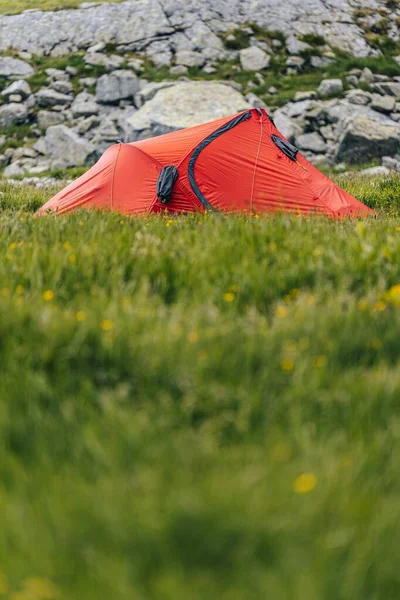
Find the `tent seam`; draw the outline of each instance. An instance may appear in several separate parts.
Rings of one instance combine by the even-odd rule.
[[[119,144],[118,149],[117,155],[115,161],[113,169],[113,173],[112,180],[111,189],[110,208],[111,210],[113,207],[114,190],[115,176],[117,164],[120,154],[122,144]]]
[[[335,215],[335,211],[333,211],[326,202],[322,199],[320,195],[316,193],[309,183],[309,182],[304,179],[300,177],[299,173],[296,172],[296,177],[303,183],[307,186],[314,196],[318,198],[321,202],[328,210],[332,215]],[[271,139],[267,136],[268,143],[269,143],[272,148]],[[294,164],[292,162],[292,160],[290,164]],[[302,154],[300,153],[303,158],[304,158]],[[276,130],[276,125],[275,128]]]

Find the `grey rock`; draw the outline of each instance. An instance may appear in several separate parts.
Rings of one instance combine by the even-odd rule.
[[[357,76],[353,75],[348,75],[346,78],[346,80],[350,86],[356,87],[359,85],[359,81]]]
[[[268,67],[270,63],[271,57],[262,50],[255,46],[251,46],[240,51],[240,61],[242,69],[246,71],[259,71]]]
[[[96,93],[97,101],[101,103],[107,103],[112,104],[117,103],[121,100],[131,98],[139,91],[140,87],[139,81],[135,73],[129,70],[117,70],[110,74],[106,74],[100,77],[97,81]]]
[[[291,35],[286,40],[286,46],[289,53],[289,54],[293,55],[297,55],[305,51],[311,50],[312,48],[310,45],[297,39],[295,36]]]
[[[382,95],[389,95],[395,97],[396,99],[400,99],[400,82],[384,82],[380,83],[373,84],[373,90]]]
[[[95,156],[95,147],[64,125],[55,125],[47,129],[44,140],[46,153],[52,160],[52,164],[56,163],[60,169],[74,166],[81,166],[89,163]]]
[[[341,94],[344,88],[343,83],[341,79],[324,79],[320,84],[318,88],[318,92],[320,96],[326,98]]]
[[[306,100],[315,100],[319,97],[315,91],[297,91],[295,95],[294,101],[296,102],[300,102]]]
[[[373,78],[374,83],[384,82],[388,82],[390,81],[390,77],[386,75],[380,74],[374,74],[374,80]]]
[[[176,65],[172,67],[171,67],[169,71],[171,74],[172,75],[178,75],[176,76],[186,75],[188,72],[188,68],[182,65]]]
[[[46,154],[46,147],[44,137],[40,137],[32,146],[39,154],[44,155]]]
[[[12,163],[6,167],[2,175],[6,178],[10,178],[19,177],[24,175],[26,171],[18,162],[14,162],[16,163]]]
[[[82,92],[76,96],[75,100],[71,106],[71,110],[74,117],[87,117],[93,115],[97,115],[99,111],[99,107],[94,96],[86,92]]]
[[[400,127],[394,123],[390,125],[377,122],[366,116],[359,115],[350,120],[347,125],[339,142],[339,146],[336,158],[339,161],[343,161],[352,164],[362,163],[378,157],[396,154],[399,148],[400,134]]]
[[[69,95],[63,94],[49,88],[41,88],[36,94],[36,99],[38,106],[45,108],[59,106],[69,106],[72,102],[73,98]]]
[[[37,114],[37,121],[40,128],[45,130],[49,127],[56,125],[61,124],[65,122],[66,118],[63,112],[57,112],[46,110],[40,110]]]
[[[392,171],[400,172],[400,161],[398,158],[387,156],[386,156],[382,158],[382,166]]]
[[[76,127],[77,133],[81,135],[84,135],[99,125],[99,118],[94,115],[89,117],[82,120]]]
[[[277,128],[282,134],[285,138],[292,142],[295,140],[296,136],[301,135],[302,131],[301,127],[293,120],[289,117],[280,109],[275,111],[273,117],[274,121]]]
[[[346,93],[346,100],[352,104],[361,106],[365,106],[371,103],[372,98],[371,94],[360,89],[354,89],[356,90],[351,90]]]
[[[179,67],[179,65],[187,67],[201,67],[205,65],[206,60],[205,56],[201,53],[187,50],[183,50],[178,52],[175,56],[175,62]]]
[[[27,119],[28,115],[28,111],[26,106],[22,104],[18,103],[11,103],[0,106],[0,128],[6,129],[11,126],[17,124],[23,123]]]
[[[178,83],[174,81],[164,81],[162,82],[153,82],[149,83],[142,88],[135,96],[135,106],[140,107],[145,103],[152,99],[160,90],[172,87]]]
[[[314,132],[312,133],[308,133],[297,136],[295,140],[295,145],[299,148],[303,150],[308,150],[316,154],[325,152],[326,148],[326,144],[322,137],[318,133]]]
[[[250,93],[245,96],[245,98],[249,105],[253,108],[262,108],[267,109],[266,105],[257,95],[253,93]]]
[[[396,102],[394,97],[387,95],[382,96],[382,95],[374,93],[372,95],[372,99],[371,108],[380,112],[386,113],[390,113],[394,111]]]
[[[305,59],[299,56],[290,56],[286,61],[286,65],[300,71],[302,67],[303,67],[305,63]]]
[[[278,3],[274,0],[225,0],[216,4],[210,0],[188,0],[184,3],[176,0],[127,0],[119,3],[109,3],[72,10],[63,10],[54,12],[28,11],[18,15],[0,16],[0,52],[12,47],[19,51],[42,55],[59,55],[90,47],[99,43],[114,43],[121,49],[139,53],[146,51],[151,46],[149,55],[168,57],[168,42],[174,35],[181,34],[186,38],[187,50],[198,50],[228,55],[228,51],[224,50],[218,35],[245,23],[254,21],[271,30],[279,30],[289,37],[287,44],[291,48],[291,37],[308,33],[323,34],[329,43],[356,56],[366,56],[375,52],[363,36],[364,32],[355,21],[353,0],[306,0],[302,4],[295,0]],[[375,13],[383,4],[383,0],[364,0]],[[167,45],[161,44],[159,49],[154,48],[154,41],[166,41]],[[303,51],[296,48],[293,53]]]
[[[19,95],[23,100],[32,94],[31,88],[28,83],[24,80],[17,80],[4,89],[1,94],[6,100],[15,94]]]
[[[133,69],[133,71],[140,74],[143,71],[144,67],[144,59],[134,58],[129,60],[127,64],[129,68]]]
[[[61,94],[65,94],[67,95],[73,93],[73,89],[72,84],[68,81],[56,80],[51,82],[49,87],[57,92]]]
[[[69,75],[66,71],[59,69],[51,68],[47,68],[44,72],[48,75],[48,79],[51,83],[51,81],[69,81]]]
[[[230,115],[250,107],[241,94],[227,85],[217,82],[199,82],[183,82],[168,88],[158,91],[156,95],[134,114],[127,122],[133,134],[151,129],[158,133],[176,130],[204,123],[214,119]]]
[[[374,166],[376,167],[371,167],[360,171],[360,174],[366,176],[376,176],[389,175],[390,173],[390,169],[384,166]]]
[[[311,99],[307,99],[302,101],[286,104],[286,109],[287,115],[291,118],[302,116],[307,112],[314,108],[318,103]]]
[[[312,67],[321,69],[335,62],[333,59],[327,57],[321,56],[317,56],[317,55],[311,57],[310,63]]]
[[[372,84],[374,81],[374,75],[372,71],[368,68],[367,67],[363,69],[359,79],[360,83]]]
[[[34,71],[32,67],[27,63],[19,59],[10,57],[0,57],[0,77],[13,78],[29,77],[29,76],[33,75]]]
[[[109,56],[100,52],[88,52],[84,58],[86,64],[93,66],[104,66],[107,71],[111,71],[119,69],[124,62],[123,58],[117,55],[113,55]]]
[[[88,78],[83,78],[79,79],[80,84],[87,88],[93,87],[96,85],[97,81],[97,79],[93,77],[86,77]]]

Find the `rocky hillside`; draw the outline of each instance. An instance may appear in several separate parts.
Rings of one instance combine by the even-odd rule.
[[[397,157],[400,135],[400,8],[396,0],[306,0],[302,2],[267,0],[186,1],[129,0],[120,4],[93,5],[85,4],[78,10],[52,12],[28,11],[20,15],[0,17],[0,167],[6,177],[46,174],[75,167],[85,168],[109,145],[119,140],[131,141],[211,120],[250,107],[264,106],[274,118],[278,127],[310,160],[319,165],[339,165],[342,170],[353,164],[384,163],[383,170],[400,168]]]

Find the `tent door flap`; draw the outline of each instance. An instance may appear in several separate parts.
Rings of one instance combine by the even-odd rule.
[[[174,166],[170,165],[163,168],[158,178],[157,185],[157,197],[159,201],[163,204],[167,204],[171,200],[174,186],[179,174],[178,169]]]

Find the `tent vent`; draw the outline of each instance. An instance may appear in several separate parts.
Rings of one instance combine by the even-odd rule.
[[[297,161],[298,148],[291,144],[287,141],[275,135],[271,135],[271,138],[275,145],[291,160],[295,162]]]
[[[177,179],[179,174],[178,169],[174,166],[168,166],[163,168],[159,176],[157,183],[157,197],[159,201],[163,204],[167,204],[171,199],[174,185]]]

